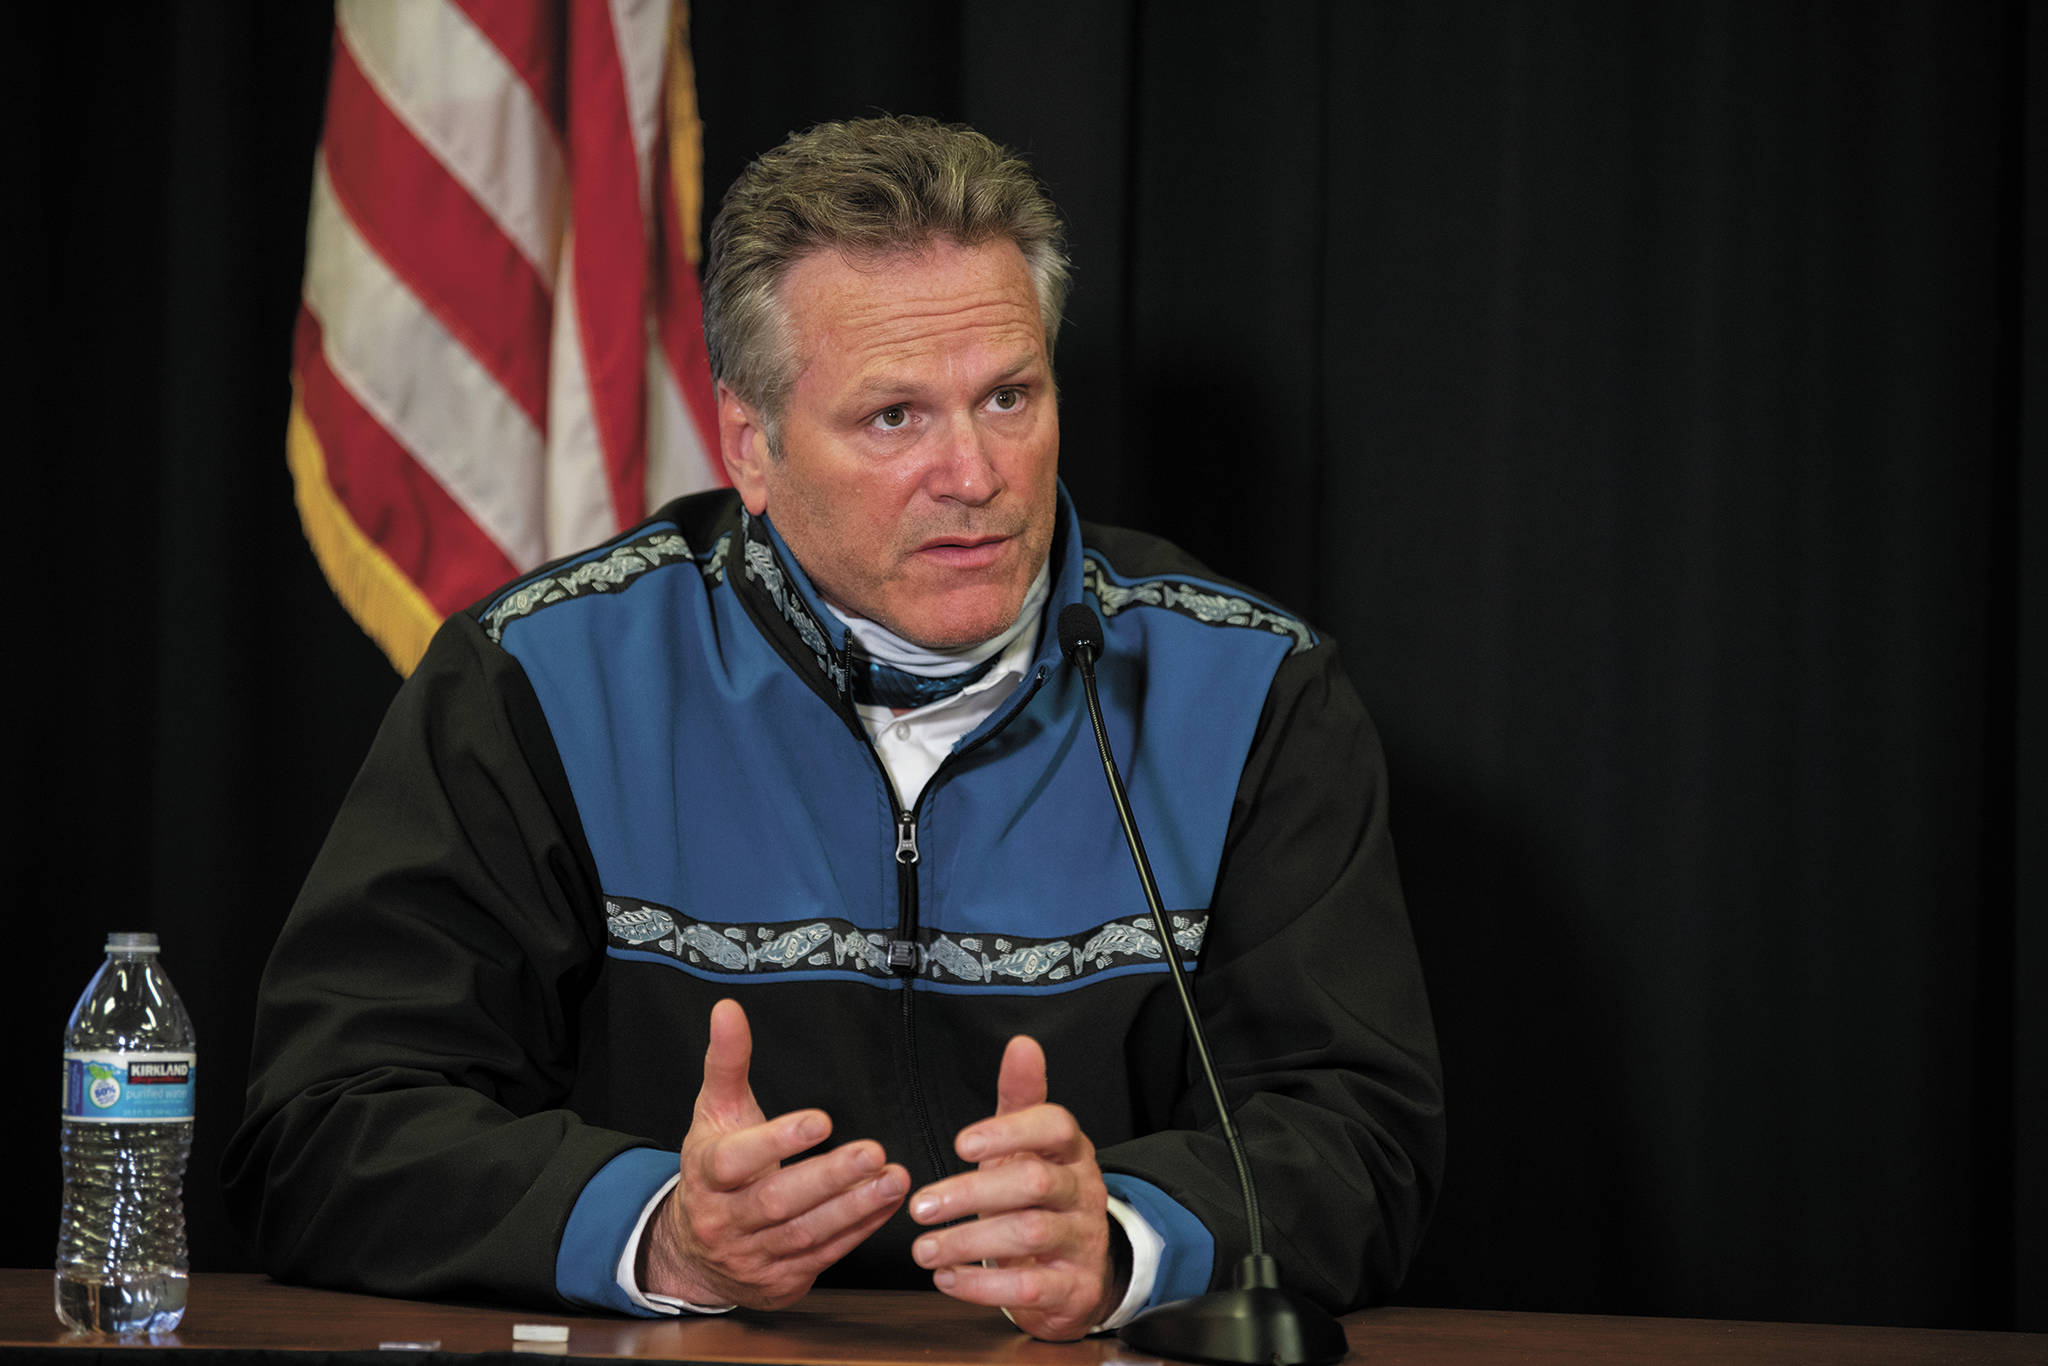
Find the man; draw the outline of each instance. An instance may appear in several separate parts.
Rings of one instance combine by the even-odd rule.
[[[975,132],[910,118],[811,129],[753,164],[730,192],[711,232],[704,305],[730,491],[680,500],[606,546],[538,572],[447,624],[399,696],[281,937],[264,983],[248,1116],[228,1158],[229,1194],[275,1275],[399,1295],[484,1295],[652,1312],[788,1305],[815,1284],[933,1285],[1047,1338],[1070,1338],[1226,1280],[1247,1245],[1233,1169],[1191,1064],[1163,953],[1186,962],[1263,1192],[1268,1239],[1292,1285],[1340,1311],[1394,1287],[1426,1223],[1443,1151],[1434,1039],[1388,843],[1378,743],[1326,640],[1152,538],[1079,523],[1059,486],[1054,350],[1067,274],[1058,216],[1025,165]],[[1078,600],[1102,616],[1105,708],[1175,931],[1157,940],[1109,802],[1079,688],[1047,621]]]

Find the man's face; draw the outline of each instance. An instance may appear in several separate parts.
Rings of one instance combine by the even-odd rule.
[[[780,420],[778,458],[737,398],[721,394],[723,444],[730,473],[751,513],[766,513],[825,599],[927,648],[961,647],[989,639],[1011,625],[1050,547],[1055,519],[1058,436],[1056,397],[1035,290],[1022,253],[1008,240],[967,248],[940,240],[925,250],[854,261],[826,249],[799,260],[780,289],[800,369]]]

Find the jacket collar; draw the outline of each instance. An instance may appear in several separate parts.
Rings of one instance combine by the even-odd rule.
[[[752,517],[742,505],[739,509],[741,555],[730,580],[758,626],[783,657],[825,699],[850,712],[849,633],[843,621],[825,607],[808,575],[766,517]],[[1082,599],[1082,561],[1079,522],[1064,482],[1057,484],[1055,530],[1051,551],[1052,585],[1045,608],[1045,622],[1055,622],[1060,606]],[[1057,632],[1042,626],[1034,668],[1059,662]]]

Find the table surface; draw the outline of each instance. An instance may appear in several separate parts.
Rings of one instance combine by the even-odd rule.
[[[123,1339],[70,1334],[55,1319],[50,1271],[0,1269],[0,1349],[78,1347],[193,1348],[215,1351],[363,1353],[393,1342],[436,1345],[432,1350],[461,1354],[513,1351],[515,1323],[566,1325],[569,1341],[540,1350],[575,1358],[651,1358],[718,1363],[784,1362],[837,1366],[925,1366],[953,1362],[1054,1366],[1154,1362],[1108,1336],[1069,1344],[1038,1343],[1015,1331],[998,1315],[929,1292],[818,1291],[786,1311],[651,1321],[404,1301],[279,1285],[259,1275],[204,1274],[193,1277],[187,1318],[176,1335]],[[1620,1362],[1949,1363],[2040,1366],[2048,1360],[2048,1335],[1387,1307],[1345,1316],[1352,1363]]]

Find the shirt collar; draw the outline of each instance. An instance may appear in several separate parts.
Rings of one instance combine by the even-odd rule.
[[[1001,633],[979,644],[950,650],[929,649],[904,639],[880,623],[854,614],[827,601],[824,605],[846,628],[848,634],[868,657],[902,671],[924,677],[943,677],[964,672],[1008,651],[1018,639],[1028,637],[1031,645],[1036,643],[1051,585],[1050,564],[1041,565],[1022,602],[1016,619]]]

